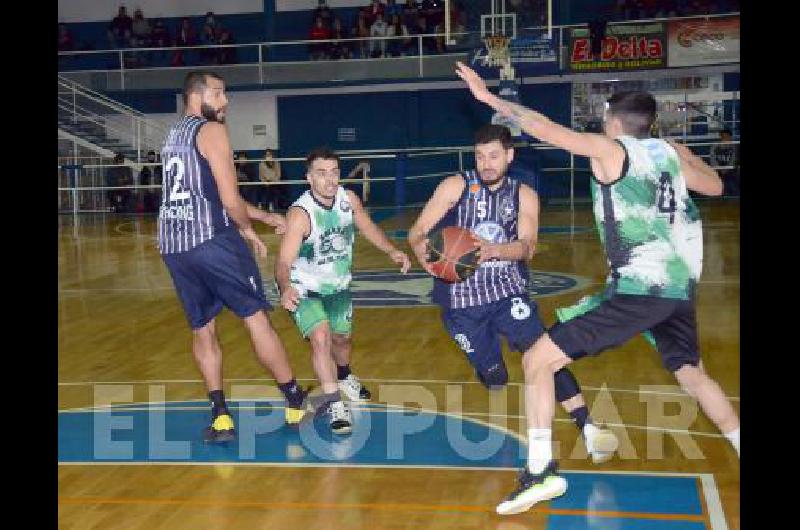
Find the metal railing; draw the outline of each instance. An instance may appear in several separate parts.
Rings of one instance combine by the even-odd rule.
[[[136,155],[131,158],[137,163],[142,161],[147,150],[159,151],[167,131],[165,127],[147,118],[145,114],[139,111],[58,75],[57,105],[59,118],[59,129],[64,132],[76,136],[96,145],[99,149],[118,150],[129,150]]]
[[[61,74],[103,90],[123,90],[135,88],[163,88],[180,86],[185,69],[208,66],[224,71],[228,85],[256,84],[307,83],[384,78],[389,79],[400,78],[453,77],[453,61],[467,59],[475,50],[482,47],[482,37],[478,30],[415,35],[317,40],[278,41],[243,44],[135,48],[58,52],[62,65]],[[521,27],[519,36],[540,37],[550,32],[556,53],[558,72],[565,71],[566,31],[575,28],[586,28],[587,24]],[[337,60],[310,60],[312,48],[348,45],[353,53],[359,51],[360,58],[341,58]],[[738,11],[722,14],[609,22],[608,27],[680,20],[705,20],[739,15]],[[108,68],[96,67],[84,68],[69,66],[67,62],[80,63],[79,59],[91,56],[108,58],[115,66]],[[197,64],[185,65],[171,63],[157,66],[148,63],[148,58],[173,56],[177,53],[183,58],[193,55]],[[364,57],[364,49],[373,49],[377,42],[381,49],[400,49],[398,56],[375,58]],[[215,53],[226,49],[235,51],[238,57],[235,63],[214,64]]]

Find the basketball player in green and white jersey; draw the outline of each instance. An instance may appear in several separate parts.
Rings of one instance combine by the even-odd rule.
[[[355,402],[368,400],[371,395],[349,368],[351,350],[352,308],[350,287],[355,228],[361,231],[365,238],[401,266],[401,272],[406,273],[411,265],[408,256],[393,245],[384,233],[371,219],[357,196],[339,185],[340,167],[338,154],[326,148],[317,148],[306,157],[307,172],[306,177],[311,187],[287,209],[286,232],[282,239],[275,273],[283,307],[291,312],[300,331],[311,343],[314,368],[324,392],[313,407],[328,414],[333,433],[346,434],[352,431],[352,414],[342,398]]]
[[[527,464],[520,474],[518,487],[496,508],[499,515],[522,513],[537,503],[563,495],[568,483],[558,472],[552,453],[551,427],[554,411],[554,373],[573,361],[613,348],[646,331],[661,355],[664,367],[672,373],[686,393],[698,400],[703,411],[731,443],[738,457],[740,432],[738,416],[718,384],[707,375],[700,358],[696,324],[695,293],[702,267],[702,228],[699,212],[688,193],[689,189],[705,195],[721,195],[723,186],[718,174],[685,146],[649,137],[656,115],[656,100],[646,92],[619,92],[607,100],[603,134],[580,133],[559,125],[534,110],[498,98],[489,91],[484,81],[470,68],[458,62],[457,73],[467,84],[474,97],[502,114],[518,120],[523,130],[531,135],[577,155],[589,157],[592,170],[591,190],[596,224],[610,270],[605,291],[560,314],[560,321],[527,350],[522,361],[525,378],[529,450]]]

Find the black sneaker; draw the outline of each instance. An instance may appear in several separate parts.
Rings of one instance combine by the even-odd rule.
[[[213,421],[210,426],[204,430],[203,438],[206,443],[220,443],[233,441],[236,436],[233,420],[229,414],[224,413],[217,416]]]
[[[551,460],[543,472],[535,475],[529,472],[527,466],[521,470],[518,476],[518,486],[507,498],[496,507],[496,512],[501,515],[510,515],[524,512],[531,508],[534,504],[552,499],[563,495],[567,489],[567,480],[557,474],[557,463]]]

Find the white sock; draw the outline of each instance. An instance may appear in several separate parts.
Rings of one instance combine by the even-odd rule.
[[[740,428],[736,428],[735,430],[729,432],[724,434],[724,435],[730,442],[736,451],[738,457],[740,454]]]
[[[528,439],[529,443],[528,458],[528,465],[529,471],[533,474],[541,473],[552,459],[552,429],[528,429]]]
[[[586,442],[587,449],[590,453],[593,449],[593,442],[594,438],[599,430],[596,426],[590,423],[586,423],[582,431]]]

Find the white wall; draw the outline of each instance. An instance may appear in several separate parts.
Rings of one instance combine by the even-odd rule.
[[[145,18],[160,18],[204,15],[207,11],[212,11],[216,14],[229,14],[263,12],[263,0],[134,0],[130,1],[120,0],[58,0],[58,21],[63,23],[110,21],[117,15],[119,6],[124,5],[127,9],[127,13],[131,18],[137,7],[142,9]]]
[[[225,93],[229,101],[226,118],[233,150],[262,150],[268,148],[275,150],[279,149],[278,140],[278,124],[277,97],[260,92],[250,91],[238,91]],[[266,136],[254,136],[253,127],[257,125],[266,126]],[[181,94],[176,94],[178,115],[183,115],[183,103]]]

